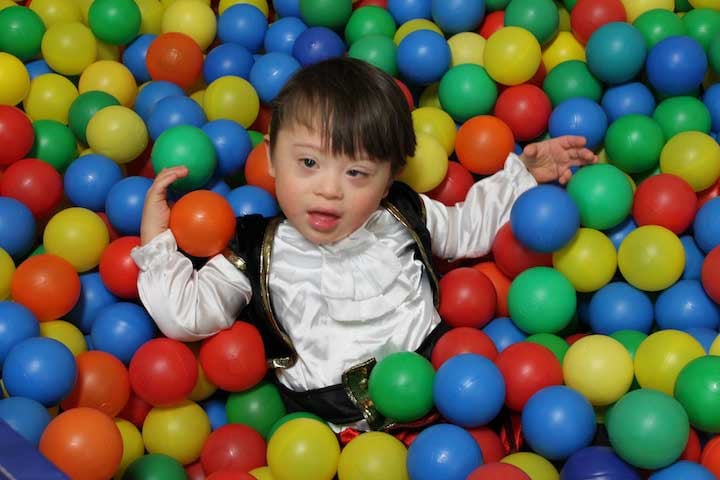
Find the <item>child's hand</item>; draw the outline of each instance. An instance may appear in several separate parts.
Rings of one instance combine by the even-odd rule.
[[[597,157],[592,151],[584,147],[586,140],[581,136],[563,136],[527,145],[520,157],[526,166],[528,170],[539,183],[549,182],[557,180],[563,185],[569,181],[572,175],[571,167],[588,164],[597,163]]]
[[[141,245],[145,245],[158,235],[162,233],[169,228],[170,207],[167,202],[167,188],[176,180],[184,177],[188,175],[188,169],[184,166],[178,166],[165,169],[158,173],[150,188],[147,193],[144,205],[140,231]]]

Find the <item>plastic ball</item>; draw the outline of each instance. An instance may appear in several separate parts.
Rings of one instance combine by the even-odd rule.
[[[392,40],[396,31],[395,21],[391,13],[386,9],[374,6],[368,6],[355,9],[349,19],[344,32],[348,45],[352,45],[363,37],[373,35],[382,35]]]
[[[485,325],[495,316],[496,296],[494,288],[489,279],[483,273],[471,268],[458,268],[450,272],[440,280],[441,300],[438,312],[448,324],[454,327],[466,326],[479,328]]]
[[[669,329],[686,330],[692,327],[703,327],[717,330],[720,322],[720,315],[716,306],[704,291],[701,283],[696,280],[680,280],[660,294],[656,301],[656,322],[661,329]]]
[[[266,52],[279,52],[288,54],[292,54],[293,47],[297,39],[308,27],[297,17],[291,16],[278,19],[270,25],[264,39],[264,48]]]
[[[720,270],[717,268],[720,267],[720,248],[716,247],[710,251],[703,261],[701,277],[703,287],[708,295],[717,303],[720,298]]]
[[[182,96],[185,94],[181,87],[171,82],[161,80],[148,82],[138,93],[134,107],[135,111],[143,120],[147,122],[153,109],[158,102],[163,99],[172,96]]]
[[[565,276],[555,270],[545,267],[535,267],[522,272],[512,283],[508,297],[508,304],[511,317],[518,327],[529,334],[542,333],[556,333],[566,326],[570,321],[575,310],[576,304],[575,290]]]
[[[592,101],[600,101],[603,90],[601,83],[590,72],[585,62],[578,60],[569,60],[561,63],[551,69],[543,82],[543,89],[547,94],[550,99],[553,106],[558,106],[567,100],[574,98],[581,97],[586,98]],[[598,115],[600,122],[602,117]]]
[[[463,124],[458,131],[455,146],[456,152],[460,163],[473,173],[488,175],[501,170],[509,154],[514,150],[514,139],[512,130],[503,120],[489,115],[482,115],[470,119]]]
[[[78,95],[77,87],[68,79],[58,74],[50,73],[51,74],[41,75],[37,77],[30,82],[30,90],[22,99],[23,108],[26,114],[33,120],[39,120],[44,119],[55,120],[66,125],[68,118],[68,113],[70,106]],[[11,78],[18,78],[14,76]]]
[[[501,478],[505,480],[528,480],[531,478],[519,468],[512,465],[496,462],[489,463],[485,463],[472,472],[467,478],[467,480],[489,480],[497,478]]]
[[[433,406],[433,380],[435,373],[431,363],[419,354],[412,352],[397,352],[387,356],[378,363],[372,371],[368,383],[369,394],[380,413],[387,417],[403,422],[415,421],[426,415]]]
[[[559,475],[557,470],[550,461],[535,453],[527,452],[516,452],[505,457],[500,461],[514,466],[519,468],[531,478],[554,480],[559,480]]]
[[[321,26],[336,30],[340,29],[346,24],[352,13],[352,0],[299,0],[299,7],[301,15],[301,19],[310,26]]]
[[[541,58],[542,60],[540,68],[545,68],[546,72],[552,72],[557,67],[564,63],[572,61],[580,61],[585,65],[586,75],[589,81],[598,82],[587,70],[586,62],[586,54],[583,46],[572,34],[567,31],[560,31],[547,45],[543,50]]]
[[[120,164],[128,163],[138,157],[146,148],[148,141],[147,129],[141,117],[127,107],[121,106],[109,106],[97,112],[88,122],[86,131],[88,143],[93,152],[106,156]]]
[[[408,157],[406,166],[398,177],[399,180],[408,184],[416,191],[422,193],[431,190],[439,185],[446,176],[448,163],[446,151],[439,141],[429,134],[418,132],[416,135],[417,142],[414,155],[412,157]]]
[[[637,173],[647,171],[656,167],[659,161],[661,152],[665,143],[665,137],[661,127],[654,119],[644,115],[634,114],[626,114],[614,121],[607,130],[605,141],[605,147],[610,163],[627,173]]]
[[[0,151],[0,166],[5,166],[13,163],[25,157],[32,148],[34,139],[34,132],[32,124],[29,118],[18,108],[7,105],[0,105],[0,141],[3,145],[2,153]]]
[[[222,176],[226,176],[234,174],[244,166],[247,158],[252,148],[250,138],[245,128],[235,121],[224,119],[219,119],[205,124],[201,129],[210,139],[214,146],[217,158],[217,173]]]
[[[309,27],[299,35],[294,44],[292,50],[292,56],[303,66],[311,65],[326,60],[342,56],[345,52],[347,48],[342,38],[335,32],[325,27]]]
[[[78,373],[77,380],[72,390],[62,403],[63,410],[80,407],[87,407],[96,409],[111,417],[115,417],[124,407],[130,396],[130,385],[127,370],[120,360],[107,353],[99,351],[90,351],[80,354],[76,358]]]
[[[142,345],[134,354],[129,366],[129,374],[130,382],[134,392],[142,399],[155,406],[167,406],[184,400],[191,392],[197,380],[198,371],[195,357],[190,349],[185,345],[177,341],[166,338],[157,338],[149,341]]]
[[[262,382],[245,391],[230,394],[225,406],[228,422],[232,424],[238,423],[249,426],[265,438],[270,438],[270,433],[287,412],[277,387],[267,382]]]
[[[682,278],[688,280],[699,280],[701,276],[702,267],[704,259],[704,254],[700,249],[692,236],[688,235],[683,235],[680,239],[684,248],[686,259],[686,263]]]
[[[523,28],[512,26],[507,26],[495,32],[487,40],[484,51],[484,65],[491,78],[499,83],[506,85],[517,85],[525,82],[532,78],[540,65],[541,59],[541,49],[537,39],[528,31]],[[508,59],[513,59],[509,63]]]
[[[11,7],[0,9],[0,28],[5,34],[0,41],[0,51],[6,52],[24,62],[30,60],[35,57],[40,53],[41,41],[46,30],[42,20],[38,14],[29,8],[25,8],[18,5],[17,7]]]
[[[427,30],[418,30],[407,35],[400,43],[397,50],[397,63],[399,72],[413,84],[426,85],[439,81],[448,70],[451,62],[451,52],[446,40],[440,34]]]
[[[177,241],[180,248],[191,255],[201,257],[210,257],[221,251],[227,244],[235,232],[235,216],[228,202],[221,195],[205,190],[199,190],[183,196],[172,208],[170,218],[170,227]]]
[[[128,365],[139,348],[155,336],[156,328],[152,319],[144,309],[136,304],[125,302],[115,302],[101,308],[91,326],[91,340],[95,349],[104,351],[113,355]]]
[[[633,204],[633,215],[638,225],[657,225],[664,226],[678,235],[684,232],[692,223],[697,211],[697,197],[691,186],[684,180],[677,176],[669,174],[659,174],[651,177],[641,183],[637,190]]]
[[[181,464],[176,460],[167,455],[158,453],[154,454],[147,454],[142,456],[130,464],[125,471],[123,478],[136,479],[140,479],[161,478],[169,480],[182,480],[187,479],[187,475]]]
[[[134,248],[141,245],[139,237],[122,237],[110,243],[103,252],[100,260],[99,267],[100,274],[104,284],[106,285],[109,291],[121,298],[134,299],[138,297],[137,282],[139,271],[138,267],[130,256],[130,251]]]
[[[496,360],[497,354],[497,350],[494,344],[488,335],[482,331],[469,327],[460,327],[452,329],[440,337],[436,343],[432,351],[431,362],[436,370],[440,368],[447,360],[457,355],[465,353],[474,353],[485,357],[492,361]]]
[[[576,38],[585,45],[594,32],[599,28],[606,24],[613,22],[626,22],[626,16],[625,9],[620,0],[604,0],[600,1],[586,0],[579,0],[572,9],[570,16],[572,31]]]
[[[670,466],[654,472],[649,478],[651,480],[668,480],[678,478],[691,478],[699,480],[712,480],[716,478],[712,472],[703,466],[697,463],[682,460],[684,461],[679,461]]]
[[[13,397],[0,400],[0,419],[8,425],[16,432],[35,447],[37,447],[42,434],[50,421],[51,417],[48,411],[43,405],[36,401],[28,398],[20,397]]]
[[[430,30],[444,36],[442,30],[434,23],[428,19],[420,18],[416,18],[403,23],[399,26],[393,37],[393,41],[398,46],[406,36],[418,30]]]
[[[264,38],[268,27],[268,21],[266,17],[258,8],[253,5],[247,4],[236,4],[227,9],[218,17],[217,26],[217,37],[224,43],[233,43],[238,44],[246,48],[253,53],[258,52],[263,45]]]
[[[519,141],[527,141],[538,137],[546,131],[552,108],[549,98],[539,87],[529,84],[524,84],[506,88],[498,97],[493,114],[507,124],[510,128],[515,139]]]
[[[470,434],[465,430],[457,426],[449,424],[438,424],[425,429],[416,437],[408,450],[407,465],[410,478],[420,480],[428,480],[442,478],[448,480],[463,480],[482,463],[482,454],[480,448]]]
[[[262,102],[269,103],[276,97],[285,84],[301,66],[297,60],[288,54],[277,52],[272,52],[264,54],[256,60],[250,71],[249,79]]]
[[[575,173],[568,184],[567,191],[579,210],[581,224],[587,227],[603,230],[614,227],[624,220],[630,212],[633,200],[632,188],[625,175],[616,167],[606,164],[597,164],[583,167]]]
[[[455,66],[467,63],[483,66],[483,54],[486,41],[483,37],[476,33],[470,32],[462,32],[454,35],[447,40],[451,51],[451,66]]]
[[[571,241],[553,254],[553,266],[567,277],[577,292],[592,292],[604,287],[613,277],[617,267],[617,256],[615,248],[609,238],[600,231],[581,227]]]
[[[668,37],[686,35],[686,29],[683,23],[682,18],[670,10],[656,9],[646,11],[634,21],[634,25],[641,33],[645,39],[648,48],[654,47],[658,42],[663,40]]]
[[[251,69],[255,61],[250,51],[241,45],[230,43],[220,45],[212,49],[208,54],[203,65],[203,76],[206,82],[209,84],[221,77],[229,75],[241,77],[247,80],[249,77]]]
[[[190,88],[201,76],[203,59],[202,51],[196,42],[189,36],[178,32],[170,32],[158,35],[148,47],[146,61],[149,74],[153,80],[165,80],[176,84],[184,88]]]
[[[118,298],[109,291],[104,284],[98,272],[93,272],[80,275],[81,289],[80,297],[71,311],[66,314],[64,318],[76,325],[83,333],[89,333],[94,322],[101,309],[118,301]]]
[[[142,434],[146,449],[150,453],[158,453],[165,454],[183,464],[187,464],[196,460],[200,455],[202,447],[210,433],[210,423],[203,409],[195,403],[187,400],[164,407],[155,407],[148,414],[143,424]]]
[[[709,111],[705,104],[700,100],[696,98],[688,96],[679,96],[665,99],[658,105],[653,115],[655,119],[661,127],[666,138],[669,139],[679,133],[686,131],[699,131],[705,133],[710,132],[711,124],[711,116]]]
[[[485,4],[484,0],[464,0],[452,2],[443,2],[435,0],[431,2],[431,14],[434,21],[446,34],[451,35],[461,32],[473,31],[478,27],[483,19],[485,12]]]
[[[711,128],[714,132],[720,130],[720,86],[713,85],[706,89],[703,95],[702,100],[711,116]]]
[[[212,10],[209,5],[194,1],[186,0],[176,0],[166,8],[162,19],[161,28],[163,32],[180,32],[190,37],[197,43],[201,50],[205,51],[215,38],[217,29],[215,13]]]
[[[701,84],[707,68],[707,60],[703,47],[693,38],[686,36],[668,37],[657,43],[650,51],[647,57],[646,68],[648,80],[653,87],[661,93],[671,95],[680,95],[689,93]]]
[[[74,325],[68,322],[61,320],[44,321],[39,325],[41,337],[54,339],[60,342],[68,348],[75,357],[87,351],[87,344],[82,332]]]
[[[577,207],[570,196],[561,188],[550,185],[540,185],[521,194],[513,205],[510,216],[510,222],[514,234],[521,243],[531,249],[538,252],[552,252],[565,246],[575,235],[579,227],[580,217]]]
[[[86,133],[87,125],[95,114],[103,108],[113,105],[119,105],[118,100],[110,94],[100,91],[89,91],[78,96],[73,102],[68,113],[69,117],[69,124],[70,128],[77,138],[84,143],[87,143]]]
[[[39,321],[51,320],[60,318],[68,312],[74,305],[79,297],[80,291],[80,283],[78,275],[72,265],[66,260],[58,256],[50,254],[43,254],[30,257],[21,263],[16,270],[12,280],[11,289],[12,298],[30,309]]]
[[[603,287],[594,294],[590,303],[589,318],[593,332],[605,335],[609,335],[622,330],[633,330],[648,333],[653,323],[654,311],[652,302],[645,293],[624,282],[613,282]]]
[[[229,468],[235,468],[247,471],[264,466],[266,462],[266,443],[260,434],[248,426],[241,424],[227,424],[211,432],[202,448],[200,459],[205,474],[210,475],[214,472]]]
[[[655,389],[672,396],[677,377],[684,367],[693,360],[705,355],[705,351],[700,343],[687,333],[676,330],[662,330],[649,335],[639,346],[634,356],[635,372],[637,380],[641,387]]]
[[[562,368],[556,356],[549,349],[537,344],[527,341],[516,343],[507,347],[497,357],[496,364],[504,380],[506,389],[505,404],[511,409],[517,412],[521,412],[530,398],[536,393],[546,387],[562,384]]]
[[[239,217],[247,215],[258,214],[267,217],[272,217],[278,214],[279,210],[277,200],[268,192],[260,187],[249,185],[243,185],[232,190],[224,196],[231,208],[234,216]]]
[[[153,146],[152,153],[152,160],[153,168],[157,174],[164,168],[182,165],[188,167],[189,173],[187,177],[176,180],[170,187],[180,191],[188,191],[204,186],[210,179],[215,169],[216,163],[215,151],[212,142],[204,132],[199,128],[187,125],[179,125],[169,128],[160,135]]]
[[[120,167],[108,157],[96,154],[90,154],[78,158],[70,164],[63,177],[65,194],[74,205],[95,211],[100,211],[104,210],[106,199],[109,192],[113,185],[122,179],[122,173]]]
[[[93,63],[82,72],[78,86],[79,94],[94,90],[103,91],[113,96],[125,107],[131,107],[134,103],[138,90],[136,82],[130,70],[121,63],[113,60],[100,60]]]
[[[520,27],[527,30],[534,35],[537,40],[541,45],[546,43],[557,33],[559,22],[558,7],[550,0],[534,1],[536,0],[516,0],[509,3],[505,11],[504,26],[511,26]]]
[[[37,120],[33,122],[33,127],[35,134],[35,143],[28,156],[42,160],[49,164],[59,172],[63,172],[67,167],[77,156],[77,144],[72,132],[67,126],[55,120]]]
[[[136,37],[140,29],[141,23],[141,12],[135,2],[130,0],[115,1],[111,0],[101,0],[92,2],[88,14],[88,23],[94,34],[101,41],[114,45],[124,45],[128,43]]]
[[[551,137],[558,137],[564,135],[577,135],[586,137],[586,147],[593,150],[601,144],[607,128],[607,117],[601,106],[596,102],[586,98],[579,97],[565,100],[555,107],[549,119],[549,132]]]
[[[563,466],[560,478],[564,480],[572,480],[584,478],[620,478],[628,480],[640,480],[640,476],[635,469],[623,461],[613,452],[611,448],[603,446],[590,446],[577,451],[570,456]]]
[[[439,108],[431,107],[422,107],[412,110],[413,129],[417,132],[427,133],[432,136],[442,144],[449,156],[454,150],[457,131],[455,124],[449,114]]]
[[[61,175],[49,164],[37,159],[27,158],[14,163],[5,170],[0,178],[0,195],[18,200],[28,207],[35,218],[43,218],[55,209],[61,202],[63,193]]]
[[[8,301],[0,301],[0,368],[11,348],[26,339],[39,336],[40,334],[38,323],[31,311],[19,303]]]
[[[150,45],[158,35],[152,34],[145,34],[137,37],[123,50],[122,57],[122,62],[130,71],[138,83],[142,83],[150,81],[151,77],[147,67],[146,61],[147,52]]]
[[[278,480],[331,480],[337,472],[340,453],[340,448],[335,436],[328,426],[316,420],[305,418],[299,418],[290,421],[279,428],[268,442],[267,457],[268,465],[273,475]]]
[[[390,75],[397,75],[396,47],[393,41],[388,37],[381,35],[369,35],[361,38],[352,45],[348,53],[348,56],[366,61]]]
[[[108,193],[105,205],[105,212],[113,227],[119,232],[124,235],[139,235],[142,216],[142,210],[147,192],[152,184],[151,180],[144,177],[132,176],[125,178],[113,185]]]
[[[0,224],[3,228],[0,231],[0,246],[9,256],[17,258],[22,258],[32,247],[35,234],[36,222],[30,209],[18,200],[8,197],[0,197]]]
[[[490,322],[481,330],[490,337],[499,353],[503,351],[511,345],[525,340],[526,336],[524,332],[518,328],[510,318],[504,317],[499,317]]]
[[[43,237],[43,243],[48,253],[58,255],[66,260],[79,272],[84,272],[97,266],[103,251],[109,243],[109,237],[107,229],[103,221],[93,212],[84,208],[72,207],[61,211],[53,216],[47,224]]]
[[[611,84],[620,84],[632,80],[643,68],[647,52],[644,40],[641,33],[632,25],[621,22],[610,22],[597,29],[589,38],[586,49],[588,66],[590,70],[599,80]]]
[[[664,227],[653,225],[645,225],[637,228],[627,235],[620,246],[618,253],[618,265],[621,273],[630,284],[642,290],[649,291],[657,291],[662,290],[673,284],[682,275],[685,264],[684,250],[680,241],[674,233]]]
[[[432,0],[387,0],[387,9],[394,19],[397,24],[400,25],[414,19],[430,19],[432,16]]]
[[[97,59],[97,43],[92,31],[80,22],[56,24],[48,29],[42,40],[42,56],[53,70],[64,75],[78,75]]]
[[[275,178],[269,174],[267,157],[268,159],[267,142],[259,141],[250,152],[245,165],[244,174],[247,184],[261,187],[273,195],[275,195]]]
[[[497,98],[497,87],[484,67],[473,64],[463,64],[451,68],[441,79],[438,92],[440,105],[457,122],[465,122],[469,119],[478,115],[483,115],[491,112]]]
[[[258,116],[260,105],[258,94],[249,82],[243,78],[232,76],[225,76],[213,81],[206,90],[203,102],[203,106],[209,120],[226,119],[234,120],[246,128],[250,127]]]
[[[235,322],[231,328],[222,331],[203,342],[199,356],[199,360],[209,380],[220,388],[231,392],[247,390],[262,380],[267,370],[265,359],[265,349],[259,333],[255,327],[245,322]],[[237,368],[238,359],[242,359],[243,368]]]
[[[660,168],[663,173],[675,174],[688,182],[696,193],[713,185],[720,175],[720,147],[714,139],[705,133],[694,131],[688,131],[680,133],[669,139],[663,148],[660,157]]]
[[[693,223],[694,238],[701,250],[709,254],[716,246],[720,245],[720,228],[715,220],[720,210],[720,200],[714,199],[704,204],[699,210]]]
[[[338,467],[338,478],[344,480],[379,480],[383,478],[391,478],[399,480],[409,480],[406,465],[407,449],[398,439],[384,432],[368,432],[362,434],[350,441],[341,452]]]
[[[151,138],[157,141],[161,134],[173,127],[181,125],[191,126],[199,128],[203,126],[207,121],[206,115],[201,106],[190,98],[185,96],[171,96],[159,100],[155,105],[147,121],[148,130]]]
[[[537,266],[552,266],[552,258],[551,254],[538,252],[534,251],[520,243],[513,233],[510,222],[508,222],[499,229],[492,247],[493,256],[500,270],[511,279],[515,278],[520,273],[529,268]]]
[[[608,118],[608,122],[612,124],[616,120],[625,115],[634,114],[647,116],[651,116],[655,110],[655,100],[653,94],[644,84],[637,82],[633,82],[608,88],[602,96],[601,104]]]
[[[675,384],[674,393],[675,398],[681,403],[688,415],[691,424],[697,428],[709,433],[717,433],[720,429],[720,418],[717,414],[716,402],[718,401],[712,387],[717,380],[720,365],[716,356],[708,355],[694,360],[687,364],[680,373]]]

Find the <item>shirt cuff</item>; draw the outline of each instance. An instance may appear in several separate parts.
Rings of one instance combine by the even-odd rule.
[[[158,235],[148,243],[142,246],[135,247],[131,250],[130,255],[140,270],[145,271],[151,268],[155,262],[161,261],[169,255],[177,251],[177,243],[170,229],[168,229]]]
[[[517,185],[521,186],[524,191],[538,185],[537,181],[529,171],[526,166],[517,154],[511,152],[506,159],[504,170],[512,177],[516,179]]]

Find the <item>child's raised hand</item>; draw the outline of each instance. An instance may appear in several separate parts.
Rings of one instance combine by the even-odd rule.
[[[141,241],[141,245],[145,245],[158,235],[162,233],[169,228],[170,207],[167,202],[167,188],[176,180],[184,177],[188,175],[188,169],[184,166],[178,166],[161,170],[157,175],[146,195],[142,216],[140,233]]]
[[[581,136],[562,136],[527,145],[520,157],[526,166],[528,170],[539,183],[558,181],[563,185],[569,181],[572,175],[571,167],[595,163],[598,161],[597,156],[590,150],[585,147],[586,139]]]

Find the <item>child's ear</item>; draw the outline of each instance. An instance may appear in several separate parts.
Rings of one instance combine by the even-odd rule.
[[[263,143],[265,143],[266,157],[268,172],[271,177],[275,178],[275,170],[274,165],[272,161],[270,149],[269,139],[269,135],[264,135]]]

